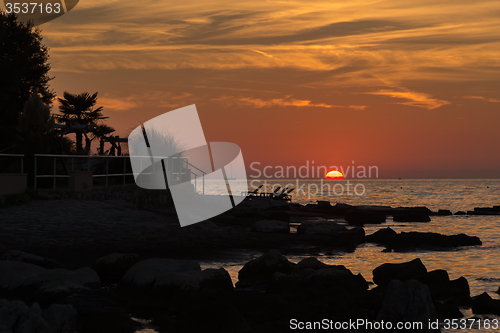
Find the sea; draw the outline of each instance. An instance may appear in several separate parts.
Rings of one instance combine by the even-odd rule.
[[[497,292],[500,286],[500,215],[453,216],[432,216],[429,223],[408,223],[394,222],[389,216],[386,223],[374,225],[368,224],[364,226],[365,234],[371,234],[381,228],[390,227],[398,232],[406,231],[436,232],[448,235],[463,233],[481,238],[482,246],[465,247],[442,251],[420,250],[399,253],[383,252],[383,247],[373,244],[360,244],[354,252],[334,251],[317,251],[310,253],[286,253],[288,260],[296,263],[307,257],[312,256],[327,264],[344,265],[355,274],[361,273],[367,281],[371,281],[373,269],[384,263],[400,263],[420,258],[428,270],[445,269],[452,280],[463,276],[468,279],[472,297],[486,292],[492,297],[499,299]],[[234,196],[252,190],[261,185],[265,185],[260,189],[268,192],[279,188],[278,194],[285,188],[295,189],[291,194],[292,202],[304,204],[328,201],[333,205],[340,203],[355,205],[376,205],[396,207],[406,207],[425,206],[432,210],[447,209],[452,212],[472,210],[476,207],[488,207],[500,205],[500,179],[427,179],[423,180],[411,179],[351,179],[335,180],[313,179],[253,179],[247,182],[235,180],[229,182]],[[202,268],[226,268],[235,284],[237,280],[238,272],[246,262],[263,254],[254,250],[239,249],[241,250],[222,253],[215,260],[200,262]],[[292,217],[291,222],[291,232],[295,232],[295,227],[305,221],[333,221],[339,223],[346,223],[340,219]],[[205,193],[214,195],[227,193],[225,186],[218,186],[208,180],[205,184]],[[467,328],[456,331],[464,332],[491,332],[492,329]],[[474,316],[470,310],[463,310],[466,319]],[[484,318],[484,316],[477,316],[473,318]],[[455,331],[443,329],[447,332]],[[493,316],[487,318],[500,318]]]

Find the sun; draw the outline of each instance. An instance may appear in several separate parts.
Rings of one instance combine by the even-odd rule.
[[[342,173],[341,172],[336,170],[331,170],[333,171],[329,171],[326,175],[326,179],[342,179],[344,178]]]

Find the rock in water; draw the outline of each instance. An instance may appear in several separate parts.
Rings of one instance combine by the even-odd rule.
[[[392,322],[394,327],[399,322],[410,324],[418,322],[422,324],[422,328],[410,330],[408,329],[398,331],[433,332],[433,330],[429,328],[428,323],[436,320],[437,318],[434,306],[429,290],[427,286],[415,280],[409,280],[404,282],[397,280],[392,280],[387,287],[385,294],[382,308],[377,317],[377,321]],[[398,330],[394,330],[396,333]]]
[[[349,224],[353,225],[376,224],[384,223],[386,220],[386,216],[383,212],[372,210],[368,210],[360,209],[358,210],[351,210],[345,215],[345,219]]]
[[[295,265],[289,261],[277,250],[270,250],[270,251],[258,258],[247,262],[239,272],[238,275],[239,280],[236,284],[237,287],[246,287],[254,285],[264,284],[270,282],[274,273],[278,272],[288,274],[290,273]]]
[[[500,300],[493,299],[489,296],[487,292],[485,292],[477,296],[473,297],[472,308],[473,313],[478,314],[491,314],[500,315]]]
[[[392,280],[399,280],[404,281],[412,279],[416,279],[423,275],[427,273],[427,270],[419,258],[417,258],[409,262],[403,263],[386,263],[379,266],[373,270],[373,282],[379,285],[386,285]]]
[[[398,222],[430,222],[431,220],[428,214],[420,212],[412,212],[407,214],[403,214],[393,215],[393,221]]]
[[[278,220],[262,220],[257,222],[253,225],[251,229],[253,232],[270,233],[281,233],[286,234],[290,233],[290,230],[289,223]]]
[[[367,235],[365,239],[366,241],[367,242],[383,244],[387,243],[388,238],[398,235],[396,234],[398,233],[389,227],[386,228],[380,229],[378,230],[374,233],[370,235]]]

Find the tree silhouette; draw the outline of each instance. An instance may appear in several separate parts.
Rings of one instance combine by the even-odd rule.
[[[56,116],[57,121],[70,127],[73,126],[73,130],[76,135],[76,149],[79,153],[83,148],[83,135],[90,132],[91,128],[87,125],[97,125],[97,121],[109,118],[102,115],[102,107],[95,108],[97,100],[97,92],[92,95],[86,92],[79,94],[72,94],[66,91],[65,91],[62,98],[58,98],[60,103],[59,110],[62,114]]]
[[[42,42],[42,37],[38,28],[34,28],[32,22],[24,23],[18,21],[16,14],[7,14],[0,11],[0,151],[14,144],[15,140],[19,114],[23,111],[23,107],[32,94],[37,90],[43,103],[50,106],[55,95],[53,91],[49,89],[48,82],[52,79],[47,75],[50,69],[48,49]]]
[[[104,124],[100,124],[95,127],[92,131],[93,135],[93,139],[99,139],[99,155],[104,155],[104,145],[106,136],[107,136],[115,131],[115,129],[114,128]]]

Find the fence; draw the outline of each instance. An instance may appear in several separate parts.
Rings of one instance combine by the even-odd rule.
[[[109,156],[93,155],[89,156],[75,155],[56,155],[34,154],[34,188],[37,189],[39,185],[38,180],[42,178],[52,178],[52,188],[56,190],[57,184],[57,179],[64,178],[70,179],[76,171],[83,171],[92,172],[92,179],[105,178],[105,186],[108,187],[110,177],[122,177],[124,186],[127,182],[127,176],[134,176],[130,162],[130,158],[140,158],[141,169],[142,171],[142,162],[145,157],[115,156]],[[203,181],[203,195],[204,193],[204,177],[206,173],[188,162],[186,158],[170,157],[171,158],[155,157],[151,157],[157,159],[164,159],[168,162],[164,164],[169,185],[191,180],[194,175],[194,182],[195,192],[197,189],[197,178],[202,177]],[[39,167],[41,159],[48,159],[52,160],[51,173],[46,170],[40,172]],[[153,163],[151,173],[142,173],[142,175],[151,175],[156,171]],[[194,172],[193,169],[197,170],[199,174]],[[113,164],[111,170],[109,164]],[[119,162],[120,158],[124,162]],[[43,165],[47,168],[47,163]],[[121,169],[119,173],[117,169]]]
[[[24,155],[22,154],[0,154],[0,173],[18,173],[23,174],[24,172]],[[14,159],[19,159],[20,161],[20,166],[19,168],[20,172],[3,172],[5,171],[11,167],[11,161]]]

